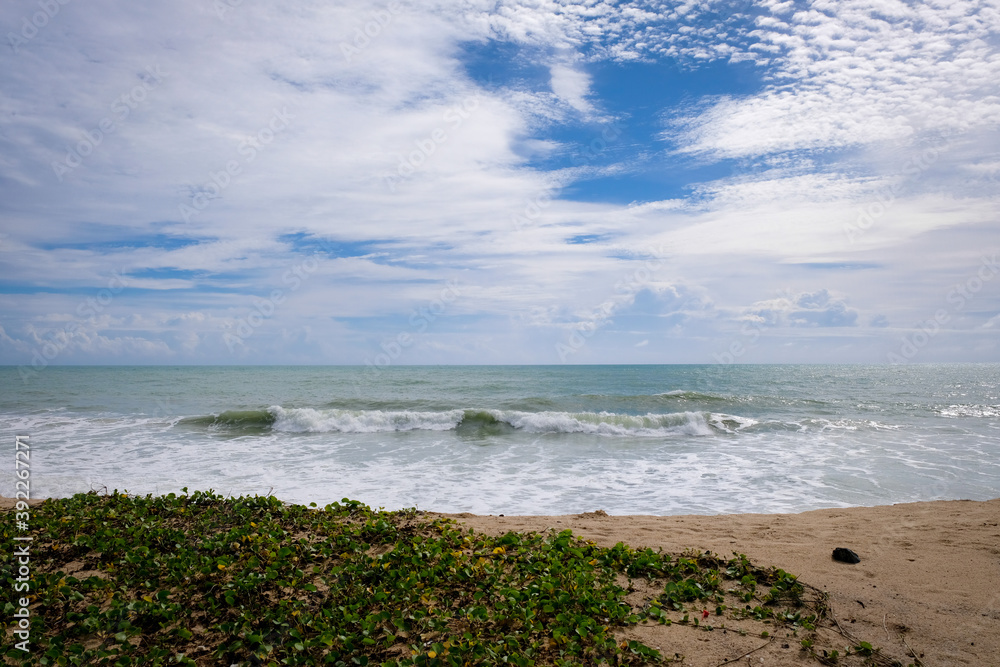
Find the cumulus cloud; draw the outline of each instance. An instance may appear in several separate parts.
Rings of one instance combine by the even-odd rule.
[[[581,3],[570,0],[502,0],[498,2],[470,2],[478,11],[465,13],[464,17],[470,29],[484,35],[530,45],[552,48],[580,48],[595,59],[613,59],[623,61],[647,60],[655,57],[676,59],[685,62],[735,58],[752,59],[756,54],[750,50],[747,3],[741,0],[710,0],[706,2],[681,2],[669,5],[659,2],[637,1],[619,3],[603,1]]]
[[[670,136],[679,142],[680,150],[722,157],[747,157],[783,151],[841,148],[960,133],[995,126],[1000,117],[1000,103],[995,94],[995,82],[1000,79],[1000,61],[996,49],[1000,26],[1000,14],[994,6],[972,0],[946,3],[871,3],[867,0],[850,0],[834,4],[818,3],[790,14],[786,4],[772,6],[772,14],[756,18],[756,29],[748,33],[762,53],[767,53],[774,83],[761,94],[744,97],[722,96],[692,115],[678,119]]]
[[[774,299],[756,302],[747,309],[743,316],[745,320],[767,327],[850,327],[857,326],[858,312],[848,306],[845,299],[832,296],[825,288],[817,291],[779,297]]]

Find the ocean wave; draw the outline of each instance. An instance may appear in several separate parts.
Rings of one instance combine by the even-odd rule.
[[[261,433],[270,430],[276,420],[276,415],[270,410],[232,410],[213,415],[188,417],[179,420],[179,425],[196,428],[205,428],[209,430],[231,433]]]
[[[517,431],[532,433],[575,433],[609,436],[647,437],[684,436],[705,436],[738,432],[757,424],[756,420],[732,415],[689,411],[660,414],[650,413],[639,415],[605,412],[528,411],[484,409],[456,409],[440,411],[291,408],[272,406],[266,410],[228,411],[219,414],[183,419],[182,424],[228,433],[247,433],[268,431],[294,433],[370,433],[416,431],[454,431],[460,434],[497,435]]]
[[[991,418],[995,418],[1000,417],[1000,405],[951,405],[944,407],[940,407],[936,410],[940,415],[953,418],[958,417]]]
[[[465,410],[452,410],[439,412],[429,411],[397,410],[377,410],[286,408],[279,406],[271,406],[268,411],[275,417],[272,429],[277,431],[306,433],[325,432],[364,433],[420,430],[443,431],[454,429],[462,419]]]
[[[750,418],[724,414],[712,414],[709,423],[713,428],[730,434],[755,428],[762,423],[757,420]]]
[[[663,403],[689,401],[694,401],[706,403],[717,402],[731,402],[738,399],[730,396],[679,389],[664,392],[649,394],[581,394],[578,398],[585,399],[612,400],[625,402],[638,401],[647,401],[651,398]]]
[[[699,392],[686,390],[674,390],[655,394],[653,395],[661,399],[682,400],[713,402],[723,402],[732,400],[732,398],[720,395]]]
[[[579,433],[612,436],[714,435],[716,431],[709,422],[709,413],[689,412],[662,414],[633,415],[603,412],[584,412],[580,413],[556,412],[521,413],[498,413],[497,418],[520,430],[536,433]]]
[[[797,421],[783,422],[774,422],[776,430],[789,430],[803,432],[817,431],[826,433],[831,432],[886,431],[895,431],[903,429],[903,425],[886,423],[868,419],[839,419],[810,418]]]

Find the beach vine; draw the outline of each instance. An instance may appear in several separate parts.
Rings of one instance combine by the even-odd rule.
[[[5,649],[4,661],[19,665],[461,665],[633,665],[683,661],[683,656],[646,645],[627,632],[641,625],[682,625],[708,632],[749,619],[788,636],[801,636],[802,650],[823,660],[814,630],[824,619],[823,594],[810,591],[784,570],[759,568],[739,553],[728,559],[709,553],[670,554],[618,544],[608,549],[575,537],[572,532],[480,534],[445,518],[432,518],[413,510],[382,512],[348,499],[319,508],[286,504],[271,496],[226,498],[211,492],[186,492],[180,495],[148,496],[91,493],[49,500],[33,508],[34,552],[30,597],[33,620],[30,650]],[[13,546],[14,522],[10,513],[0,513],[0,536],[6,548]],[[10,561],[0,565],[0,577],[9,588],[17,575]],[[10,636],[11,603],[5,604],[5,636]],[[641,581],[650,594],[636,596],[634,584]]]

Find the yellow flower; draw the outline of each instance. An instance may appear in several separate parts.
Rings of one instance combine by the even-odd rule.
[[[505,548],[503,547],[498,547],[493,550],[493,554],[505,554]]]

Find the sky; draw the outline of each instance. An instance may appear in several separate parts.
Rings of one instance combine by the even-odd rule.
[[[646,2],[503,0],[281,3],[270,0],[175,0],[166,4],[108,0],[9,0],[0,7],[0,362],[32,371],[59,364],[364,364],[857,363],[1000,362],[1000,1],[793,0]]]

